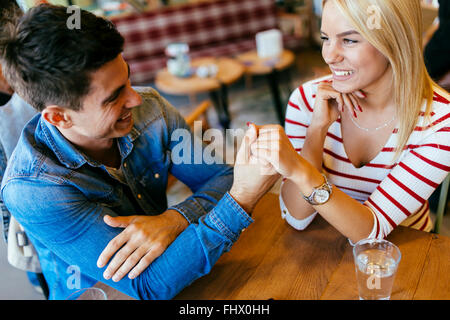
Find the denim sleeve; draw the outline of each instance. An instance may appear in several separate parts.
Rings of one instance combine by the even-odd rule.
[[[193,281],[209,272],[222,253],[228,251],[239,236],[242,229],[246,227],[253,221],[232,198],[228,193],[218,202],[217,206],[195,224],[190,224],[158,259],[153,262],[141,275],[132,280],[125,277],[117,283],[103,278],[104,268],[97,268],[96,262],[100,254],[109,242],[123,230],[119,228],[111,228],[102,221],[105,214],[115,215],[113,212],[97,203],[89,201],[76,189],[70,186],[15,179],[8,182],[3,188],[2,193],[6,204],[12,213],[32,237],[36,239],[69,265],[78,265],[81,273],[106,284],[132,297],[139,299],[170,299]],[[39,195],[38,201],[34,195]]]
[[[168,209],[174,209],[181,213],[190,223],[197,222],[199,218],[209,212],[232,186],[233,180],[233,168],[225,163],[221,156],[210,156],[209,151],[201,139],[195,135],[177,110],[161,97],[162,102],[165,106],[168,129],[169,148],[171,152],[172,159],[171,172],[175,177],[185,184],[193,191],[193,195],[189,197],[184,201]],[[223,134],[218,129],[217,134]]]

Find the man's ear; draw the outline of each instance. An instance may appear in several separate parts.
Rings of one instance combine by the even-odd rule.
[[[72,120],[69,113],[68,114],[68,110],[55,105],[50,105],[52,106],[47,106],[41,113],[42,116],[46,121],[55,126],[64,129],[68,129],[73,126]]]

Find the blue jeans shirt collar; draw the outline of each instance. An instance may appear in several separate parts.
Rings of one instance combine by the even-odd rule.
[[[41,130],[36,130],[35,137],[37,141],[40,140],[52,150],[62,164],[71,169],[77,169],[87,163],[94,167],[100,167],[101,164],[85,155],[66,139],[56,127],[49,123],[41,116],[38,125]],[[130,133],[126,136],[118,138],[119,149],[121,154],[121,158],[124,159],[130,154],[133,148],[133,141],[140,136],[140,133],[134,126]]]

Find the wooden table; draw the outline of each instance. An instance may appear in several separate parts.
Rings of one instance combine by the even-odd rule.
[[[248,75],[261,75],[266,76],[272,95],[274,104],[280,123],[284,123],[284,110],[286,106],[282,104],[278,82],[278,74],[279,72],[288,68],[294,63],[295,57],[293,52],[285,49],[280,55],[279,57],[273,58],[260,58],[255,50],[241,54],[236,57],[245,67],[245,73]]]
[[[305,231],[296,231],[281,219],[277,195],[267,194],[258,204],[253,215],[255,222],[245,230],[230,251],[222,256],[208,275],[196,281],[178,295],[175,299],[248,299],[263,300],[272,298],[278,300],[291,300],[295,299],[310,300],[326,299],[335,300],[344,300],[358,299],[352,249],[347,239],[318,215],[315,220]],[[388,240],[396,244],[402,252],[402,259],[395,279],[391,300],[434,299],[450,299],[450,238],[398,226],[389,236]],[[110,300],[123,298],[113,288],[108,289],[116,293],[107,292]]]
[[[255,222],[243,233],[238,241],[229,252],[222,256],[212,270],[210,274],[198,280],[179,294],[176,299],[267,299],[272,298],[277,300],[304,299],[358,299],[356,279],[351,246],[346,238],[319,216],[315,220],[305,231],[296,231],[281,219],[277,195],[268,194],[259,203],[254,213]],[[410,228],[399,227],[388,236],[388,240],[396,244],[402,252],[402,257],[393,287],[391,300],[432,299],[450,299],[450,238],[414,230]]]
[[[217,110],[220,122],[224,128],[229,128],[230,118],[228,108],[228,98],[227,87],[238,80],[244,73],[244,68],[240,62],[234,59],[225,57],[216,58],[212,57],[206,57],[202,58],[197,58],[192,60],[191,64],[194,69],[200,66],[214,64],[218,67],[218,73],[213,77],[205,78],[201,78],[195,75],[185,78],[177,77],[168,72],[167,67],[156,74],[155,86],[161,91],[168,94],[179,95],[194,95],[200,93],[209,92],[212,100]]]

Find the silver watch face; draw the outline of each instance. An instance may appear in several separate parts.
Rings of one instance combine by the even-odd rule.
[[[319,204],[321,204],[327,202],[330,196],[330,194],[328,190],[323,189],[319,189],[318,191],[317,189],[314,195],[314,201]]]

